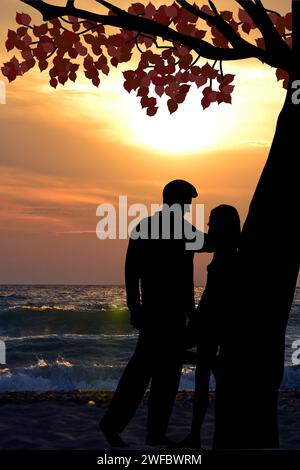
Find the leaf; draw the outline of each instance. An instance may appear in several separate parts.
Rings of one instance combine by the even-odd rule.
[[[201,68],[201,73],[206,77],[210,79],[213,79],[217,77],[218,75],[218,71],[216,70],[207,63]]]
[[[88,69],[89,71],[89,69],[94,67],[94,62],[92,57],[88,54],[84,59],[83,64],[87,71]]]
[[[110,61],[111,64],[115,67],[117,67],[119,63],[119,59],[117,57],[113,57]]]
[[[165,89],[164,90],[164,86],[158,85],[156,86],[155,87],[155,91],[157,95],[161,97],[164,93]]]
[[[194,25],[182,22],[178,22],[176,26],[177,31],[183,34],[188,35],[193,35],[191,34],[195,31],[195,27]]]
[[[39,26],[34,25],[33,30],[33,34],[37,37],[43,36],[43,35],[47,34],[48,30],[48,26],[45,22],[43,25]]]
[[[174,98],[175,101],[179,104],[183,103],[185,101],[186,95],[185,93],[178,93]]]
[[[206,77],[202,75],[198,76],[196,76],[195,81],[196,84],[198,88],[199,88],[205,85],[207,81],[207,77]]]
[[[231,83],[234,80],[235,76],[236,75],[230,74],[226,74],[222,77],[221,75],[217,77],[218,82],[222,84],[223,85],[227,85]]]
[[[77,74],[74,72],[70,72],[69,77],[70,80],[74,82],[75,82],[77,78]]]
[[[242,9],[239,9],[238,15],[239,19],[242,23],[246,23],[250,25],[250,29],[252,29],[256,28],[256,26],[252,19],[246,11]]]
[[[169,99],[167,102],[167,104],[170,114],[172,114],[177,111],[178,107],[178,103],[173,99]]]
[[[86,56],[88,52],[87,48],[86,48],[80,41],[76,43],[74,47],[75,47],[76,50],[80,56]]]
[[[73,59],[77,58],[78,54],[77,50],[74,48],[70,48],[72,49],[69,49],[68,53],[70,58],[74,58]]]
[[[22,26],[18,28],[16,34],[19,35],[17,36],[21,38],[27,33],[28,29],[27,27]]]
[[[139,87],[137,94],[137,96],[139,96],[143,97],[148,96],[149,90],[149,88],[147,87]]]
[[[256,39],[257,46],[262,49],[264,50],[266,49],[265,42],[263,38],[260,38]]]
[[[31,60],[32,58],[32,50],[30,49],[26,49],[22,51],[22,54],[21,54],[24,60]]]
[[[143,96],[140,101],[141,103],[142,108],[147,107],[155,107],[157,102],[155,97],[153,97]]]
[[[130,82],[129,81],[125,81],[123,84],[124,89],[129,93],[134,89],[134,88]]]
[[[161,24],[168,25],[169,23],[169,18],[166,14],[164,10],[164,7],[160,7],[156,12],[154,16],[154,20]]]
[[[285,18],[283,17],[277,17],[278,19],[277,18],[276,28],[280,35],[283,36],[285,33]]]
[[[157,113],[158,109],[158,107],[154,106],[150,107],[148,107],[147,110],[147,115],[149,116],[153,116]]]
[[[99,87],[100,83],[100,81],[99,77],[94,77],[92,80],[92,82],[95,87]]]
[[[209,99],[210,103],[216,102],[217,101],[218,93],[216,91],[212,91],[208,96],[207,98]]]
[[[285,17],[285,26],[287,30],[292,31],[292,13],[287,13]]]
[[[23,41],[26,46],[26,47],[30,45],[32,42],[32,40],[31,35],[30,37],[28,33],[26,33],[23,37]]]
[[[108,65],[104,65],[101,69],[102,73],[106,75],[108,75],[110,70],[109,66]]]
[[[186,95],[189,91],[190,89],[190,85],[184,84],[185,85],[181,85],[180,88],[180,93],[182,93]]]
[[[25,25],[29,25],[31,22],[31,18],[28,14],[22,13],[16,13],[16,21],[18,24]]]
[[[94,40],[95,42],[95,37],[94,35],[89,33],[90,34],[84,34],[84,36],[83,36],[86,43],[91,44],[93,44]]]
[[[202,106],[204,110],[208,108],[210,105],[211,104],[209,98],[205,97],[203,97],[201,101]]]
[[[108,37],[108,43],[114,46],[119,46],[123,45],[126,41],[126,39],[123,34],[116,34]]]
[[[279,17],[276,13],[272,12],[269,12],[268,15],[271,20],[273,24],[273,25],[277,25],[278,19],[279,21]]]
[[[206,31],[196,29],[190,34],[193,36],[199,39],[203,39],[206,35]]]
[[[60,74],[58,77],[59,84],[60,82],[63,85],[67,82],[68,78],[68,76],[63,74]]]
[[[39,68],[41,72],[46,69],[48,68],[48,64],[47,60],[40,60],[38,64],[39,66]]]
[[[42,48],[46,53],[52,53],[55,47],[53,43],[50,38],[46,37],[44,37],[44,41],[42,37],[41,40],[40,44]]]
[[[232,20],[233,16],[233,13],[230,11],[222,11],[221,14],[222,17],[225,21],[230,22],[228,21]]]
[[[232,85],[226,85],[224,86],[220,85],[220,91],[221,89],[222,93],[231,94],[234,90],[235,87]]]
[[[157,103],[157,101],[155,97],[149,97],[148,100],[148,106],[150,107],[154,107]]]
[[[154,5],[150,2],[145,8],[145,17],[151,19],[153,18],[156,12],[156,9]]]
[[[77,17],[72,16],[68,16],[68,20],[73,23],[77,23],[79,21]]]
[[[185,23],[196,23],[198,19],[198,16],[197,16],[185,9],[182,9],[180,12],[180,21],[184,22]]]
[[[64,46],[68,49],[70,47],[74,44],[78,42],[78,38],[77,34],[71,31],[64,31],[61,36],[62,42]]]
[[[5,44],[7,51],[9,51],[13,49],[14,49],[15,45],[14,41],[10,39],[7,39],[5,43]]]
[[[277,69],[276,72],[277,80],[279,81],[283,80],[287,80],[289,79],[289,75],[286,71],[281,69]]]
[[[148,99],[150,99],[146,96],[143,96],[140,101],[142,108],[144,108],[148,107]]]
[[[219,93],[218,98],[218,102],[220,103],[224,102],[225,103],[231,104],[232,102],[232,98],[230,94],[224,93]]]
[[[145,6],[143,4],[139,3],[135,3],[131,5],[128,10],[129,13],[137,15],[144,15],[145,13]]]
[[[51,77],[50,82],[51,87],[52,87],[56,89],[56,88],[58,84],[58,82],[56,78],[52,78]]]
[[[242,26],[242,30],[247,34],[249,34],[251,30],[251,26],[250,23],[243,23]]]
[[[123,72],[123,75],[125,79],[126,80],[130,81],[130,80],[134,79],[135,75],[135,71],[131,70],[128,70]]]
[[[165,13],[170,19],[177,16],[177,8],[171,5],[172,6],[166,6],[164,9]]]
[[[214,14],[212,10],[206,5],[204,5],[203,7],[202,5],[201,11],[209,15],[214,16]]]

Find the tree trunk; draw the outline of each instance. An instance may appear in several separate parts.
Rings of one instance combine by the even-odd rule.
[[[284,367],[285,333],[296,284],[299,267],[299,195],[300,191],[299,174],[300,105],[292,104],[292,83],[296,74],[290,79],[290,86],[284,106],[279,116],[275,135],[268,159],[254,195],[243,230],[240,257],[239,285],[234,293],[233,310],[238,313],[233,316],[229,327],[223,354],[221,358],[222,372],[217,382],[216,399],[216,419],[215,448],[274,448],[279,446],[277,420],[277,398]]]

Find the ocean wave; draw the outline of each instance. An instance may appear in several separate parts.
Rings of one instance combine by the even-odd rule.
[[[102,339],[113,340],[125,340],[129,338],[136,338],[138,335],[137,331],[136,333],[120,334],[116,333],[108,334],[47,334],[49,333],[32,335],[13,337],[15,336],[1,336],[1,340],[2,340],[8,343],[11,342],[23,342],[39,340],[60,340],[69,339],[83,341],[87,340],[90,341]]]
[[[43,358],[39,358],[36,363],[25,367],[15,368],[14,370],[6,369],[0,370],[0,392],[25,391],[61,391],[84,390],[114,390],[125,366],[125,363],[113,364],[108,364],[96,363],[88,365],[80,365],[74,364],[59,356],[55,361],[51,362],[47,361]],[[288,390],[300,389],[300,366],[290,366],[285,369],[283,381],[281,385],[281,389]],[[194,367],[185,367],[183,371],[180,383],[180,389],[194,389]],[[215,387],[215,382],[212,376],[209,387],[213,390]],[[238,376],[237,378],[237,389],[238,387]]]
[[[10,306],[6,309],[9,311],[10,310],[22,310],[43,311],[48,311],[46,310],[53,311],[75,311],[76,307],[72,305],[67,305],[63,306],[57,305],[37,305],[39,306],[33,305],[16,305],[14,306]]]
[[[17,391],[60,391],[83,390],[95,390],[99,389],[106,390],[113,390],[115,387],[125,365],[117,366],[113,364],[95,364],[86,366],[75,365],[63,358],[59,358],[53,362],[48,362],[40,357],[36,364],[32,364],[26,367],[16,368],[13,370],[7,368],[0,371],[0,392]]]

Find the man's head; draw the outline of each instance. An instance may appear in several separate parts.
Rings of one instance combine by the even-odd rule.
[[[179,204],[182,208],[185,205],[189,205],[192,203],[192,199],[198,196],[196,189],[193,185],[186,181],[182,180],[173,180],[166,185],[163,190],[163,203],[171,206],[175,204]]]

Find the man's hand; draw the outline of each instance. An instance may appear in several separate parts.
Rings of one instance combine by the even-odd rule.
[[[143,312],[142,306],[139,307],[134,309],[130,311],[130,323],[135,329],[140,330],[143,325],[144,321]]]

